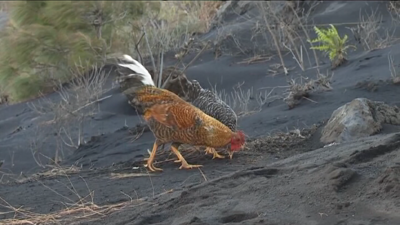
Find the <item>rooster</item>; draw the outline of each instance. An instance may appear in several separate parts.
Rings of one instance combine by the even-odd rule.
[[[156,87],[148,71],[138,62],[127,55],[124,55],[124,61],[128,61],[131,63],[117,63],[121,67],[128,68],[133,72],[125,77],[138,78],[142,85],[125,90],[124,93],[129,96],[133,96],[129,103],[134,106],[140,106],[143,112],[144,119],[153,133],[156,139],[146,165],[151,171],[162,171],[162,169],[155,167],[153,163],[158,146],[172,142],[171,149],[178,159],[174,162],[181,162],[180,169],[184,168],[187,169],[200,167],[203,165],[193,165],[189,164],[180,153],[178,149],[181,144],[187,144],[212,148],[220,148],[230,145],[230,152],[239,151],[245,143],[245,134],[241,131],[233,131],[228,127],[191,104],[182,99],[177,95],[167,90]]]
[[[183,99],[201,110],[208,115],[216,119],[225,125],[229,127],[232,131],[236,131],[237,121],[237,116],[233,109],[222,100],[213,92],[210,90],[202,88],[198,81],[195,80],[189,81],[185,75],[173,70],[168,72],[172,76],[165,88],[166,89],[176,94]],[[133,72],[129,67],[129,64],[134,64],[131,57],[125,54],[124,57],[119,59],[119,63],[124,65],[119,67],[118,71],[122,78],[120,84],[123,90],[136,85],[137,81],[130,79],[124,79],[125,75]],[[213,159],[218,158],[226,158],[221,155],[213,148],[207,147],[205,150],[206,154],[213,154]],[[233,151],[228,151],[230,159],[232,159]],[[136,108],[140,108],[140,106],[136,106]]]

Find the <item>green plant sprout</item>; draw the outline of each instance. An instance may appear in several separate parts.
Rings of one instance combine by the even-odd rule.
[[[325,52],[325,54],[329,55],[329,59],[331,60],[332,66],[333,69],[341,65],[347,61],[346,56],[348,48],[352,47],[353,49],[357,47],[350,45],[346,45],[348,37],[346,34],[342,39],[339,35],[335,27],[330,23],[330,28],[326,29],[320,29],[315,26],[314,25],[314,29],[318,37],[313,40],[307,40],[311,43],[315,43],[319,42],[321,44],[318,46],[314,46],[309,49],[314,49],[319,50]]]

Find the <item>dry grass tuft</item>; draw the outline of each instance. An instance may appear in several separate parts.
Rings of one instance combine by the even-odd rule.
[[[77,205],[73,206],[61,211],[53,213],[47,214],[34,213],[24,209],[22,207],[16,208],[12,206],[2,198],[0,196],[0,201],[4,203],[1,205],[10,211],[0,213],[4,215],[9,214],[14,214],[13,219],[7,219],[3,220],[0,224],[9,225],[23,225],[30,224],[34,225],[39,224],[71,224],[78,221],[98,220],[98,219],[106,216],[116,211],[121,210],[125,207],[135,205],[130,202],[125,202],[114,204],[99,206],[92,203],[84,205]],[[141,200],[137,200],[136,203],[144,202]]]
[[[61,202],[65,207],[65,209],[49,214],[36,213],[22,207],[15,207],[8,202],[2,197],[0,197],[0,206],[8,210],[6,211],[0,212],[0,216],[6,217],[8,219],[3,219],[0,223],[5,225],[46,224],[71,224],[89,221],[98,220],[116,211],[131,207],[139,207],[145,204],[152,204],[146,201],[147,198],[139,198],[136,192],[136,197],[135,199],[125,193],[121,192],[121,193],[129,198],[129,200],[124,202],[113,204],[101,205],[101,206],[94,203],[94,191],[90,190],[87,182],[81,177],[80,177],[86,186],[88,193],[84,195],[82,195],[77,191],[68,174],[66,173],[76,173],[79,169],[72,167],[67,169],[60,168],[56,168],[46,173],[42,173],[46,177],[58,175],[60,174],[66,177],[69,182],[68,184],[59,183],[69,190],[72,194],[76,196],[78,200],[75,201],[70,197],[63,195],[40,180],[38,176],[34,177],[34,181],[39,183],[45,187],[45,188],[59,197],[61,197],[67,201],[65,202]],[[173,190],[168,190],[157,195],[153,195],[153,197],[164,195],[173,192]],[[123,178],[128,176],[119,175],[115,175],[116,178]],[[138,175],[151,176],[147,173]]]
[[[292,154],[289,152],[295,151],[302,148],[303,143],[309,139],[316,132],[320,125],[315,124],[310,127],[302,129],[301,130],[297,128],[286,132],[278,132],[274,134],[248,141],[248,147],[254,152],[260,151],[264,152],[266,151],[270,153],[277,154],[281,154],[285,155],[288,154]]]
[[[396,43],[400,39],[393,37],[396,30],[396,26],[389,27],[384,29],[382,25],[383,21],[383,16],[379,13],[377,8],[375,11],[371,9],[371,12],[363,14],[360,9],[359,15],[359,19],[360,23],[355,27],[347,27],[353,34],[354,39],[363,46],[364,50],[369,50],[380,49],[385,48],[392,45]]]
[[[390,13],[393,20],[394,21],[398,24],[400,23],[400,2],[394,1],[388,1],[387,4],[388,10]]]
[[[30,182],[45,178],[52,178],[62,176],[70,175],[79,173],[81,170],[81,168],[76,166],[65,167],[55,166],[47,166],[52,168],[52,169],[47,171],[34,174],[30,176],[26,176],[22,174],[21,174],[19,178],[16,179],[16,183],[20,183],[19,184],[23,183]]]
[[[110,176],[111,179],[122,179],[126,178],[141,177],[156,176],[155,174],[143,173],[111,173]]]
[[[0,89],[0,105],[5,104],[9,103],[8,102],[8,96],[4,91],[3,93]]]
[[[55,138],[56,146],[54,158],[43,156],[49,158],[52,163],[57,165],[62,159],[64,155],[63,149],[66,147],[69,148],[78,149],[83,143],[83,136],[84,130],[88,124],[88,118],[101,111],[99,110],[98,103],[112,96],[100,97],[110,89],[104,87],[109,74],[94,65],[87,75],[76,72],[81,71],[82,65],[77,64],[75,69],[71,69],[71,73],[76,78],[67,84],[57,83],[58,90],[57,91],[62,100],[55,102],[49,98],[44,98],[34,104],[28,102],[28,106],[32,109],[39,115],[52,115],[53,119],[44,122],[38,125],[37,130],[37,136],[31,140],[32,153],[39,166],[45,167],[37,155],[41,155],[40,151],[42,150],[44,140],[49,138],[46,132],[50,132],[54,134],[50,136]]]
[[[210,27],[214,19],[218,9],[224,2],[222,1],[203,1],[205,2],[201,2],[200,5],[197,15],[199,19],[203,24],[204,22],[204,28],[205,28],[204,32],[208,31],[211,27]]]
[[[286,66],[282,56],[287,53],[291,54],[298,65],[304,71],[310,67],[314,67],[314,64],[319,65],[318,61],[312,62],[307,49],[309,44],[304,41],[304,34],[309,40],[308,31],[306,28],[309,16],[312,11],[320,2],[303,3],[290,1],[283,1],[279,2],[248,2],[233,4],[231,11],[236,9],[236,13],[241,15],[253,8],[257,8],[260,14],[254,15],[247,14],[240,17],[242,26],[238,27],[237,21],[231,22],[234,24],[222,24],[216,28],[217,36],[214,46],[215,50],[215,55],[218,56],[225,54],[232,55],[263,55],[270,54],[271,51],[277,54],[281,64],[279,73],[289,74],[289,70]],[[314,58],[317,59],[315,51],[313,51]],[[251,37],[246,36],[251,31]],[[308,4],[304,8],[303,4]]]
[[[257,63],[264,63],[270,61],[274,56],[255,55],[255,56],[248,58],[242,60],[242,61],[235,63],[238,64],[248,64],[246,65]]]
[[[397,63],[395,66],[393,58],[391,54],[388,54],[389,68],[392,79],[393,84],[400,84],[400,74],[397,69],[399,66]]]
[[[331,75],[328,75],[318,74],[316,79],[308,80],[310,79],[306,78],[307,82],[303,83],[303,82],[298,83],[293,79],[292,78],[289,82],[289,88],[287,91],[287,96],[283,99],[289,107],[289,109],[293,109],[295,106],[299,104],[302,99],[306,99],[315,103],[317,103],[309,98],[309,97],[311,93],[321,90],[326,91],[332,90],[331,84],[331,80],[333,76],[333,72]]]
[[[129,39],[130,49],[136,50],[130,53],[133,57],[137,58],[153,56],[159,56],[159,55],[169,51],[175,51],[178,53],[181,47],[192,38],[194,34],[207,32],[210,28],[218,9],[223,2],[219,1],[177,1],[173,2],[169,1],[162,1],[160,4],[160,12],[149,12],[138,21],[133,28],[140,27],[142,31],[142,32],[138,32],[128,31],[131,37]],[[145,41],[147,42],[141,45],[137,45],[143,37],[141,36],[143,31],[145,34]],[[138,51],[144,54],[142,55],[137,55]]]
[[[256,91],[252,88],[245,90],[241,89],[245,82],[242,83],[238,83],[229,94],[224,90],[218,91],[216,85],[213,86],[211,90],[222,100],[232,108],[239,117],[246,116],[256,113],[261,111],[263,106],[268,103],[281,97],[274,95],[275,88],[280,88],[282,87],[265,88]]]

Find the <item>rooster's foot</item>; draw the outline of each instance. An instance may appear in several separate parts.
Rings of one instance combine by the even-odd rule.
[[[219,158],[222,159],[226,157],[224,156],[223,156],[216,152],[213,153],[213,158],[212,159]]]
[[[156,154],[156,151],[158,147],[157,143],[155,142],[153,146],[153,150],[150,152],[150,156],[144,160],[148,161],[147,162],[147,164],[145,164],[145,168],[146,167],[151,171],[153,172],[158,171],[162,171],[162,169],[160,168],[155,167],[153,164],[154,159]]]
[[[207,155],[208,154],[213,154],[213,158],[212,159],[218,158],[222,159],[226,157],[221,155],[213,148],[206,147],[208,148],[205,149]]]
[[[148,163],[144,165],[146,166],[144,167],[147,167],[150,171],[154,172],[159,171],[164,171],[162,169],[154,166],[153,163]]]
[[[189,169],[202,167],[202,165],[192,165],[188,164],[184,157],[183,157],[175,146],[171,146],[171,149],[176,156],[177,156],[178,160],[174,160],[177,162],[181,162],[183,164],[178,168],[180,169],[184,168],[185,169]]]

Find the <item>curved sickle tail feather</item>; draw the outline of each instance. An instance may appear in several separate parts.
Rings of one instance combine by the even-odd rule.
[[[123,62],[119,63],[118,64],[117,62],[118,66],[123,67],[132,71],[132,74],[129,74],[128,77],[139,77],[143,85],[148,85],[155,86],[155,85],[150,74],[146,68],[141,64],[137,61],[132,58],[131,56],[124,54],[123,57]]]

